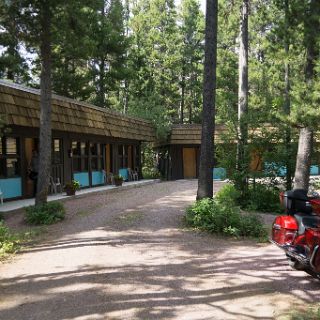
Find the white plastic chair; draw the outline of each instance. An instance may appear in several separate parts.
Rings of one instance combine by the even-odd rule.
[[[59,193],[62,193],[62,186],[59,178],[58,177],[56,182],[55,183],[53,178],[54,177],[50,176],[50,193],[52,194],[56,194],[58,193],[58,189],[59,189]]]

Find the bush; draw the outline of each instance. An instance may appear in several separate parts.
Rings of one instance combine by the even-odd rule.
[[[209,232],[234,236],[238,237],[240,236],[260,238],[264,238],[266,236],[267,232],[260,219],[257,215],[251,214],[242,215],[239,208],[231,204],[227,197],[222,197],[220,194],[220,199],[204,199],[196,202],[190,207],[187,209],[186,216],[186,220],[189,225]],[[224,196],[226,191],[221,191]],[[222,203],[221,199],[224,199]]]
[[[279,190],[276,188],[269,187],[265,185],[259,183],[254,185],[249,186],[248,195],[243,204],[243,208],[251,211],[270,212],[278,213],[281,212],[281,208],[279,198]]]
[[[143,167],[142,170],[142,175],[144,179],[159,179],[161,176],[159,170],[155,168],[151,168]]]
[[[235,187],[234,185],[230,184],[226,184],[216,193],[215,198],[219,203],[227,203],[230,205],[234,206],[238,205],[241,194]]]
[[[4,224],[3,221],[0,221],[0,258],[6,255],[6,254],[13,253],[17,250],[18,244],[18,242],[16,238]]]
[[[65,210],[62,203],[58,202],[52,202],[39,206],[30,206],[25,209],[26,211],[26,221],[31,224],[41,225],[42,224],[47,225],[52,224],[59,221],[64,219],[65,215]]]

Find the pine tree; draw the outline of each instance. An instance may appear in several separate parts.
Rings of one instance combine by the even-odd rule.
[[[25,43],[19,37],[19,5],[15,2],[10,3],[5,1],[0,1],[0,24],[1,28],[0,37],[0,46],[1,50],[0,61],[0,78],[4,78],[19,83],[26,83],[30,81],[29,68],[26,59],[24,50]]]
[[[207,197],[212,198],[213,196],[212,172],[213,168],[214,148],[214,143],[213,139],[214,135],[215,115],[215,100],[216,78],[217,45],[218,11],[218,5],[217,0],[207,0],[206,15],[205,44],[204,80],[203,89],[203,102],[202,125],[201,150],[200,157],[200,163],[198,184],[197,199],[202,199]]]
[[[319,59],[319,45],[318,30],[320,26],[320,2],[316,0],[311,0],[307,5],[304,20],[304,41],[306,52],[305,75],[306,90],[314,91],[313,83],[316,79],[316,71],[315,67],[318,59]],[[313,146],[313,134],[314,128],[310,125],[305,126],[300,129],[299,141],[296,166],[294,188],[308,190],[309,186],[310,169]]]
[[[158,134],[165,134],[167,125],[178,120],[179,116],[178,108],[179,104],[179,56],[176,51],[176,45],[178,42],[178,30],[176,22],[176,12],[173,0],[139,0],[132,8],[133,17],[130,24],[132,31],[132,48],[130,54],[130,62],[132,73],[134,76],[130,83],[130,93],[129,112],[133,114],[147,118],[152,119],[158,128]]]
[[[111,107],[119,104],[119,87],[122,81],[127,77],[127,73],[125,61],[128,47],[128,43],[125,32],[124,19],[124,10],[120,0],[114,0],[110,1],[101,0],[99,10],[97,16],[97,23],[92,33],[95,43],[95,49],[93,53],[91,64],[93,81],[96,94],[92,100],[93,103],[101,107]]]
[[[196,122],[198,118],[199,120],[202,100],[201,92],[203,67],[202,65],[203,59],[204,25],[204,18],[200,8],[200,3],[196,0],[183,0],[181,3],[179,17],[179,33],[181,37],[179,66],[180,72],[180,90],[181,94],[180,103],[180,123],[184,123],[186,118],[190,124],[195,120]],[[188,111],[188,116],[185,115]]]

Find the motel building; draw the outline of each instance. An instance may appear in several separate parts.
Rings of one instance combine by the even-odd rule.
[[[82,188],[89,188],[105,184],[107,173],[116,174],[120,173],[127,179],[128,168],[138,172],[141,178],[141,142],[154,142],[155,134],[153,125],[148,121],[128,116],[106,109],[53,94],[52,99],[52,151],[51,178],[54,182],[63,185],[73,179],[79,181]],[[0,140],[0,187],[5,201],[33,197],[33,181],[29,178],[30,166],[33,150],[38,150],[39,142],[40,91],[0,80],[0,114],[4,116],[6,127],[5,134]]]

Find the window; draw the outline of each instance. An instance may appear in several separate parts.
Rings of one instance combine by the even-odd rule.
[[[72,161],[73,165],[73,172],[87,172],[88,170],[88,144],[85,142],[72,141],[72,151],[73,157]]]
[[[123,167],[126,168],[128,167],[128,147],[126,144],[123,149]]]
[[[62,143],[61,139],[53,139],[52,148],[52,163],[55,164],[62,164],[63,160],[62,153]]]
[[[19,144],[19,139],[11,137],[0,138],[0,178],[11,178],[16,177],[21,175],[20,165]]]
[[[101,171],[103,168],[104,170],[104,145],[99,144],[95,143],[90,143],[91,162],[91,170],[94,171]]]

